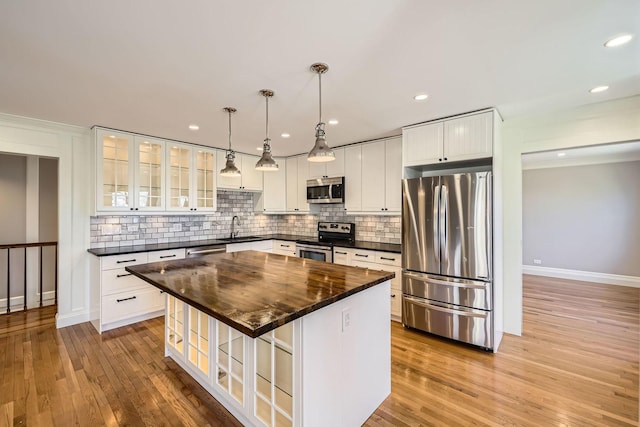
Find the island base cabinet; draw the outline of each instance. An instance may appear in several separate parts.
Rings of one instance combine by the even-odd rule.
[[[278,427],[350,426],[363,424],[390,393],[390,307],[389,302],[390,282],[386,281],[295,320],[254,339],[203,313],[172,296],[166,297],[166,354],[174,360],[244,425]]]

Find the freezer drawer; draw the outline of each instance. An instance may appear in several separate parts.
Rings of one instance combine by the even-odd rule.
[[[477,281],[465,279],[452,278],[408,271],[404,271],[402,275],[402,286],[403,294],[447,303],[484,310],[492,310],[492,284],[488,282]]]
[[[493,311],[476,310],[448,304],[443,304],[419,298],[403,295],[403,302],[402,317],[404,325],[437,335],[489,349],[493,349]]]

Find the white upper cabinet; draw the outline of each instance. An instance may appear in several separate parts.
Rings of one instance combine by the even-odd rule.
[[[345,209],[348,214],[364,213],[398,214],[401,210],[401,187],[402,149],[400,137],[373,142],[345,148],[345,162],[346,166],[345,177]]]
[[[264,188],[262,196],[262,205],[261,210],[265,212],[284,212],[287,210],[286,199],[287,190],[286,186],[287,168],[287,162],[285,158],[273,158],[280,167],[277,171],[264,172],[263,176]]]
[[[164,159],[165,141],[158,140],[102,129],[96,129],[97,149],[97,177],[96,212],[103,212],[162,211],[165,209],[164,182]]]
[[[328,162],[308,162],[309,173],[308,178],[311,179],[333,177],[341,177],[345,175],[345,148],[334,148],[333,150],[335,154],[335,160]]]
[[[260,157],[240,153],[236,153],[235,158],[235,164],[242,174],[238,177],[234,177],[218,176],[218,188],[223,189],[253,191],[263,191],[263,172],[254,168]],[[218,172],[224,168],[226,163],[226,152],[223,150],[218,150],[217,168]]]
[[[348,213],[362,211],[362,144],[354,145],[345,148],[345,162],[346,166],[345,171],[345,211]]]
[[[472,115],[456,119],[448,120],[444,122],[444,161],[473,159],[491,157],[493,145],[493,112]]]
[[[167,202],[166,211],[214,211],[216,207],[216,150],[184,144],[170,143],[166,149],[167,155]]]
[[[403,129],[403,166],[416,166],[448,162],[487,158],[492,157],[493,153],[493,135],[494,111],[488,111],[480,113],[473,114],[431,123],[409,127]]]
[[[309,174],[309,166],[311,162],[308,162],[306,154],[301,156],[289,157],[286,161],[286,208],[287,212],[297,213],[300,212],[309,212],[309,205],[306,201],[306,184]]]

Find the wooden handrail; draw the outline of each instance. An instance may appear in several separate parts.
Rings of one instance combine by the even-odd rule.
[[[32,247],[49,246],[53,246],[58,244],[57,240],[52,242],[44,242],[26,243],[10,244],[6,244],[0,245],[0,250],[4,249],[25,248]]]

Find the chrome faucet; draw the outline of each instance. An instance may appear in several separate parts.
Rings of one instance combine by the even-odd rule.
[[[238,232],[239,231],[235,230],[235,225],[237,221],[237,225],[240,226],[242,225],[240,220],[238,216],[236,215],[234,215],[232,219],[231,225],[231,229],[230,238],[232,238],[232,239],[237,237]]]

